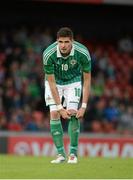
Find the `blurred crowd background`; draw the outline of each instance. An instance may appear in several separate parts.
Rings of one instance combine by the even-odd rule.
[[[72,4],[57,3],[20,1],[20,2],[9,3],[8,8],[5,3],[1,8],[0,17],[0,97],[0,131],[16,131],[20,132],[24,131],[35,132],[49,132],[49,110],[45,103],[44,96],[44,76],[42,58],[42,53],[45,49],[45,48],[56,40],[56,31],[63,26],[69,26],[74,31],[75,39],[88,47],[92,60],[92,76],[91,93],[86,112],[84,117],[81,121],[81,132],[94,133],[116,133],[125,135],[129,134],[133,134],[133,26],[132,22],[133,12],[133,6],[129,7],[130,6],[93,5]],[[62,120],[64,131],[67,131],[67,120]],[[126,12],[122,15],[123,8]]]

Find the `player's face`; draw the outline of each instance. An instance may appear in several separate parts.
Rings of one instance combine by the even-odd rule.
[[[61,54],[65,56],[70,54],[72,48],[72,44],[73,40],[69,37],[60,37],[56,40],[58,41],[59,49],[61,53]]]

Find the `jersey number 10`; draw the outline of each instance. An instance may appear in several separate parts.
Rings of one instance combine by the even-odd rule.
[[[68,69],[68,64],[62,64],[62,71],[67,71]]]

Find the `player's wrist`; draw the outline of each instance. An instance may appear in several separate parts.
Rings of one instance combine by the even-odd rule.
[[[63,108],[62,104],[58,104],[60,105],[57,105],[57,111],[59,111],[63,109]]]
[[[87,103],[82,103],[81,108],[86,109],[87,107]]]

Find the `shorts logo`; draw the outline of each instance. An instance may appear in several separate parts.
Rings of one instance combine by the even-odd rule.
[[[49,100],[53,99],[49,96],[48,95],[47,100],[51,101]]]
[[[70,62],[71,65],[73,66],[78,62],[74,59],[72,59]]]
[[[46,99],[46,100],[50,106],[50,104],[53,104],[53,97],[52,99],[49,95]]]

